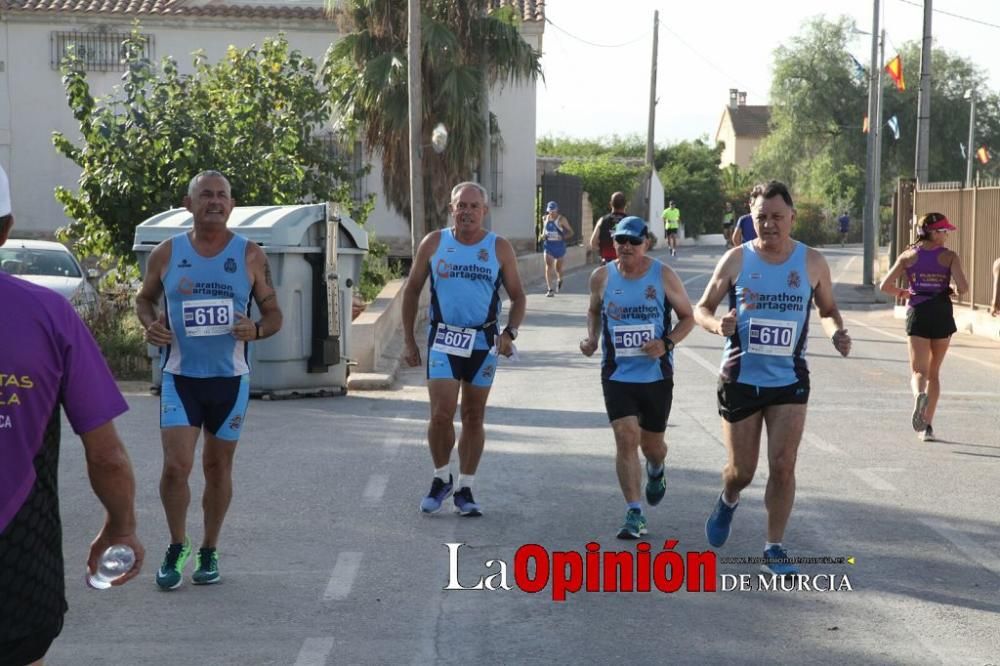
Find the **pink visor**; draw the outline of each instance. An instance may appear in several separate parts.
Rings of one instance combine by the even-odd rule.
[[[933,223],[926,225],[925,228],[929,230],[935,230],[944,229],[952,231],[958,228],[951,224],[947,218],[942,217],[942,218],[938,220]]]

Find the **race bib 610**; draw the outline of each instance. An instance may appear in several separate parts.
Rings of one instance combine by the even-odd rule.
[[[791,321],[751,318],[749,324],[749,352],[766,355],[789,356],[793,355],[797,337],[797,322]]]

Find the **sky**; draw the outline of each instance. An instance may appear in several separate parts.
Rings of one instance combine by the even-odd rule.
[[[762,0],[755,2],[727,0],[546,0],[542,63],[545,81],[538,84],[537,136],[593,138],[639,134],[644,137],[647,131],[653,14],[658,9],[660,18],[655,137],[658,146],[715,134],[730,88],[746,91],[748,105],[768,104],[774,49],[798,34],[806,21],[821,14],[834,21],[842,14],[854,19],[859,30],[871,32],[875,0]],[[970,59],[987,72],[992,92],[1000,86],[1000,54],[995,45],[1000,39],[1000,0],[933,0],[932,30],[936,46]],[[881,0],[880,29],[886,29],[886,62],[904,42],[922,38],[923,0]],[[848,48],[866,67],[871,57],[871,36],[858,34]],[[919,62],[904,62],[904,74],[908,87],[919,82]],[[975,19],[992,25],[979,24],[949,14]]]

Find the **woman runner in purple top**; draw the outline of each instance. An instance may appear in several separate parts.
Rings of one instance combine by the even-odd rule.
[[[895,264],[879,286],[883,292],[907,299],[906,331],[908,335],[911,370],[911,388],[914,394],[914,406],[911,419],[912,426],[923,441],[935,441],[932,421],[940,394],[940,368],[950,343],[950,336],[957,330],[953,315],[951,296],[956,290],[960,295],[968,291],[968,285],[958,254],[945,247],[948,232],[956,229],[942,213],[928,213],[919,220],[916,227],[918,233],[916,242],[899,256]],[[908,285],[907,289],[896,287],[896,281],[905,273]]]

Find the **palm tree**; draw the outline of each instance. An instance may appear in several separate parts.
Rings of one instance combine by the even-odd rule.
[[[422,111],[424,128],[441,122],[448,128],[448,144],[443,154],[423,150],[424,195],[427,224],[433,229],[445,223],[450,189],[458,181],[469,180],[478,161],[486,130],[482,114],[483,82],[506,85],[536,79],[541,73],[540,54],[520,37],[513,8],[508,5],[487,13],[490,0],[422,0]],[[341,0],[332,7],[344,37],[328,50],[323,75],[345,128],[362,137],[367,153],[381,157],[384,194],[392,207],[405,217],[410,218],[407,68],[407,0]],[[491,113],[491,134],[498,137],[500,128]]]

